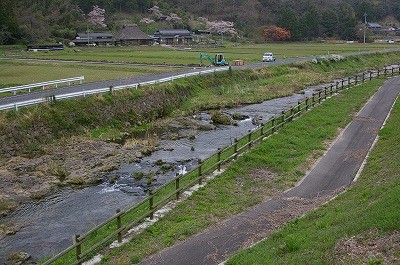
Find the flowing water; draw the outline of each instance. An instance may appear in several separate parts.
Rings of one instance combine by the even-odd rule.
[[[279,115],[282,110],[287,110],[296,105],[298,101],[309,95],[316,89],[321,87],[313,87],[303,91],[305,94],[295,94],[291,96],[270,100],[261,103],[223,110],[230,114],[238,113],[249,118],[237,122],[237,126],[217,126],[214,130],[198,131],[194,140],[189,137],[173,140],[161,135],[160,147],[149,156],[143,158],[137,163],[123,163],[119,169],[109,174],[101,185],[89,187],[79,190],[66,190],[43,200],[24,204],[12,214],[1,220],[2,223],[16,223],[22,225],[21,229],[15,234],[0,239],[0,263],[2,263],[10,253],[20,251],[27,252],[36,260],[57,253],[72,244],[72,238],[74,234],[81,234],[114,214],[117,208],[122,209],[139,201],[146,195],[146,178],[133,177],[140,172],[146,175],[150,172],[154,179],[151,185],[155,186],[160,185],[171,179],[178,173],[184,173],[197,165],[198,159],[204,159],[216,152],[218,148],[232,144],[235,138],[240,138],[249,131],[256,128],[260,122],[265,122],[273,116]],[[204,122],[208,122],[210,118],[206,113],[197,114]],[[181,131],[180,134],[187,135],[187,131]]]

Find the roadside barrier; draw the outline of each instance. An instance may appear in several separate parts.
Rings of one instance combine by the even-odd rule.
[[[198,166],[183,175],[177,175],[175,178],[154,190],[149,190],[147,197],[138,203],[124,210],[117,209],[116,214],[93,228],[83,235],[76,234],[72,245],[60,253],[47,260],[44,264],[80,264],[108,244],[115,240],[121,243],[123,234],[127,233],[130,229],[140,224],[147,218],[152,219],[155,212],[164,206],[170,201],[179,199],[182,193],[192,187],[197,183],[201,184],[206,175],[210,174],[216,170],[221,171],[221,166],[235,159],[240,155],[253,147],[258,143],[276,132],[286,124],[311,108],[318,104],[322,104],[324,100],[335,95],[341,90],[352,86],[362,82],[389,75],[393,76],[397,72],[400,76],[400,67],[396,65],[379,70],[372,70],[353,76],[347,78],[343,78],[326,86],[322,89],[301,101],[298,101],[297,105],[292,107],[288,110],[283,111],[279,116],[273,117],[253,131],[250,131],[240,139],[235,139],[233,144],[219,150],[204,161],[198,161]]]
[[[84,76],[79,76],[81,77],[76,77],[64,79],[50,81],[25,85],[11,87],[0,89],[0,93],[11,92],[15,95],[17,91],[24,90],[28,90],[28,92],[31,92],[31,89],[42,87],[43,91],[46,87],[44,86],[55,85],[57,89],[58,85],[59,84],[68,83],[68,85],[72,85],[70,84],[77,81],[79,81],[81,85],[83,80],[84,80]]]
[[[166,82],[171,81],[182,78],[198,75],[220,72],[229,70],[229,67],[221,67],[217,68],[195,72],[176,75],[170,77],[154,80],[143,82],[136,83],[117,86],[112,86],[104,88],[100,88],[89,90],[83,90],[78,92],[56,95],[52,95],[39,99],[29,100],[21,102],[2,105],[0,106],[0,110],[15,109],[16,111],[20,107],[30,106],[45,102],[51,102],[53,103],[57,100],[67,99],[77,97],[85,97],[88,95],[110,92],[125,89],[138,89],[139,86],[151,85]],[[29,91],[30,93],[30,88],[44,86],[45,83],[48,84],[50,82],[41,83],[11,88],[3,89],[5,90],[0,92],[7,92],[14,91],[14,95],[16,90],[26,89],[30,86]],[[66,82],[72,82],[70,81],[63,81]],[[49,81],[54,83],[55,81]],[[63,80],[56,80],[61,81]]]

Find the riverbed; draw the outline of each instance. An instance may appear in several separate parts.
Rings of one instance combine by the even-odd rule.
[[[259,104],[252,104],[235,108],[220,110],[232,116],[237,113],[247,118],[237,121],[235,125],[215,125],[209,130],[196,130],[188,128],[173,131],[169,130],[153,132],[159,134],[160,144],[151,155],[142,157],[140,161],[131,163],[127,162],[121,164],[119,168],[107,174],[101,184],[80,189],[68,189],[39,201],[25,203],[16,211],[1,220],[1,223],[11,223],[19,226],[18,230],[14,235],[10,235],[0,238],[0,263],[4,262],[10,253],[22,251],[30,254],[34,261],[57,253],[72,244],[72,238],[74,234],[81,234],[102,221],[113,215],[118,208],[123,209],[143,199],[149,187],[156,187],[170,180],[178,173],[182,174],[196,166],[199,159],[204,159],[215,153],[217,149],[232,144],[235,138],[240,138],[251,130],[256,129],[259,125],[280,114],[283,110],[287,110],[296,105],[301,100],[323,86],[316,86],[304,90],[301,94],[265,101]],[[191,118],[209,125],[211,116],[206,113],[199,113]],[[176,136],[171,138],[172,133]]]

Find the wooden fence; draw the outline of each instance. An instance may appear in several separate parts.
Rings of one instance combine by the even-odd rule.
[[[44,264],[80,264],[102,248],[116,239],[121,242],[124,233],[143,222],[147,218],[152,219],[155,212],[172,200],[178,200],[182,193],[198,183],[201,184],[205,175],[209,174],[216,170],[220,170],[221,166],[233,160],[265,138],[271,135],[281,128],[287,123],[316,105],[319,104],[329,96],[333,96],[340,90],[365,81],[382,76],[394,75],[396,72],[400,75],[400,70],[399,66],[368,71],[361,74],[342,79],[325,87],[316,93],[313,93],[311,97],[307,97],[296,105],[288,110],[282,112],[279,116],[273,117],[267,122],[256,129],[251,131],[240,139],[235,139],[233,144],[224,148],[220,149],[210,157],[203,161],[199,161],[198,166],[183,175],[178,175],[171,181],[159,187],[155,190],[149,190],[148,196],[140,202],[124,210],[117,209],[115,215],[96,226],[86,233],[82,235],[77,234],[73,237],[74,243],[69,247],[60,253],[47,260]]]

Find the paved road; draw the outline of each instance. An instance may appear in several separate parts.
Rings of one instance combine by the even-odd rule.
[[[201,233],[190,238],[186,241],[154,255],[141,263],[142,265],[167,264],[171,265],[194,264],[217,264],[225,260],[229,254],[248,246],[267,236],[275,229],[281,227],[283,223],[301,215],[326,201],[340,191],[340,189],[351,184],[356,173],[360,167],[390,110],[400,91],[400,78],[396,77],[388,80],[356,116],[351,123],[338,138],[323,158],[316,164],[314,168],[298,186],[291,190],[258,205]],[[277,220],[281,221],[277,224]]]
[[[106,88],[111,86],[115,86],[126,85],[151,81],[171,77],[178,74],[183,74],[197,72],[210,68],[200,68],[198,67],[193,69],[181,71],[168,72],[135,77],[131,78],[110,80],[97,82],[80,84],[64,87],[52,89],[47,89],[43,91],[40,91],[1,98],[0,99],[0,108],[2,105],[13,104],[29,100],[40,99],[52,95],[56,96],[71,93],[85,91],[102,88]],[[287,64],[300,61],[310,60],[310,58],[294,58],[268,63],[271,65]],[[244,69],[247,68],[251,68],[262,67],[263,65],[267,65],[267,63],[251,63],[240,68]],[[238,69],[241,67],[233,67],[233,69]]]
[[[156,80],[173,76],[179,74],[198,72],[202,69],[196,68],[188,70],[182,71],[161,73],[124,79],[119,79],[75,85],[54,89],[49,89],[41,91],[0,98],[0,107],[4,105],[13,104],[30,100],[41,99],[53,95],[57,96],[65,94],[109,87],[111,86],[115,86],[132,84]],[[290,58],[267,63],[261,62],[249,63],[243,66],[232,66],[234,70],[238,69],[259,68],[268,65],[272,66],[277,65],[288,64],[297,62],[308,61],[318,56],[307,56],[309,57],[297,58]],[[378,51],[363,51],[351,53],[341,54],[343,56],[348,56],[360,54],[366,54],[380,52]],[[400,50],[400,49],[383,50],[383,52]]]

